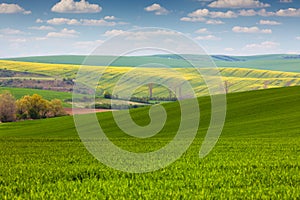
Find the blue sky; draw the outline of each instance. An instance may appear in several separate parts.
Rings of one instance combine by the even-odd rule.
[[[127,1],[105,0],[49,0],[45,1],[37,0],[8,0],[0,2],[0,40],[1,44],[0,57],[12,57],[38,55],[77,54],[88,54],[96,47],[108,38],[118,33],[124,33],[129,30],[140,27],[158,27],[170,29],[181,32],[194,39],[210,54],[246,55],[280,53],[295,53],[300,54],[300,28],[299,24],[300,16],[300,0],[185,0],[133,0]]]

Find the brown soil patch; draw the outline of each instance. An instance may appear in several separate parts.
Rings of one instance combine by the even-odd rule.
[[[113,110],[107,109],[94,109],[78,108],[73,109],[71,108],[64,108],[64,110],[65,110],[67,114],[71,115],[78,114],[87,114],[91,113],[106,112],[111,111]]]

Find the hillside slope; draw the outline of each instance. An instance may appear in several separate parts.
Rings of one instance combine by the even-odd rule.
[[[277,199],[298,199],[300,195],[299,189],[300,145],[300,87],[286,88],[247,92],[228,95],[228,109],[226,122],[221,137],[211,153],[203,159],[199,159],[199,152],[210,118],[210,98],[204,97],[199,99],[201,111],[201,120],[198,135],[188,150],[180,159],[163,169],[149,173],[136,174],[117,171],[102,164],[87,151],[77,135],[72,117],[66,117],[4,124],[0,124],[0,172],[1,176],[0,198],[5,199],[101,199],[109,198],[116,199],[122,198],[127,199],[154,199],[158,197],[165,199]],[[179,124],[179,109],[177,103],[164,104],[169,116],[165,127],[158,135],[148,139],[137,139],[129,137],[116,128],[111,113],[102,113],[98,115],[101,125],[112,142],[123,149],[134,152],[149,152],[160,148],[172,140]],[[137,124],[144,125],[149,123],[147,108],[132,109],[132,115]]]
[[[239,68],[220,68],[220,70],[223,80],[228,82],[227,83],[229,93],[270,88],[292,86],[300,85],[300,73],[286,72],[267,70],[263,70]],[[34,63],[26,62],[4,61],[0,61],[0,69],[4,69],[16,71],[36,73],[46,75],[57,79],[61,79],[65,78],[70,79],[75,79],[80,66],[76,65],[56,64]],[[177,82],[182,79],[189,80],[191,83],[197,95],[207,95],[208,91],[202,78],[196,70],[192,68],[174,68],[178,72],[183,76],[179,78],[173,77],[167,69],[155,68],[138,68],[144,71],[139,75],[141,79],[146,80],[150,77],[155,75],[157,79],[167,80],[171,79]],[[123,75],[135,68],[132,67],[110,67],[105,70],[98,86],[102,91],[107,91],[112,92],[114,86]],[[158,86],[154,86],[154,96],[163,97],[169,97],[169,92],[165,88]],[[136,91],[135,95],[141,97],[145,97],[149,95],[147,86],[145,86]],[[83,69],[93,73],[104,69],[104,67],[98,66],[84,66]],[[211,71],[203,67],[202,72]],[[130,87],[130,85],[126,85],[125,87]],[[158,69],[160,72],[156,73]]]
[[[211,56],[212,59],[218,67],[241,68],[249,68],[258,69],[279,71],[294,72],[300,72],[300,55],[278,54],[273,54],[271,55],[241,56],[212,55]],[[166,55],[138,56],[119,57],[111,66],[130,66],[134,67],[149,63],[157,63],[164,64],[171,67],[176,68],[188,68],[191,66],[179,56],[166,54]],[[60,55],[56,56],[38,56],[34,57],[12,58],[6,60],[17,61],[34,62],[41,63],[64,64],[68,64],[81,65],[85,61],[86,56],[82,55]],[[89,63],[92,65],[105,65],[110,62],[114,58],[111,56],[89,56]],[[188,59],[201,66],[201,61],[197,55],[183,55]]]

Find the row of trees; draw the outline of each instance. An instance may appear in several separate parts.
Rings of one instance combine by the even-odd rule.
[[[63,108],[61,100],[55,99],[49,101],[42,98],[42,96],[35,94],[31,96],[27,95],[16,101],[14,97],[10,92],[6,91],[0,94],[0,122],[10,122],[18,120],[31,119],[38,119],[45,118],[62,116],[66,114]]]

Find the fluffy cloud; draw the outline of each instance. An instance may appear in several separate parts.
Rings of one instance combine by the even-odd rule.
[[[294,1],[292,0],[280,0],[280,3],[292,3]]]
[[[54,19],[50,19],[46,21],[48,24],[55,25],[60,25],[64,24],[71,25],[79,25],[79,21],[76,19],[60,18],[52,18]]]
[[[232,48],[225,48],[224,50],[228,52],[231,52],[235,50]]]
[[[81,2],[76,2],[72,0],[61,0],[61,1],[54,5],[51,9],[51,11],[61,13],[96,13],[101,12],[102,8],[97,4],[91,4],[88,2],[84,0],[79,1]]]
[[[73,38],[78,36],[78,32],[74,30],[70,30],[66,28],[63,29],[59,32],[49,32],[46,37],[49,38]]]
[[[293,8],[289,8],[287,9],[281,9],[275,12],[269,12],[265,10],[267,9],[263,9],[256,11],[252,9],[248,10],[240,10],[238,14],[240,16],[257,16],[255,15],[267,17],[273,16],[284,17],[300,17],[300,7],[299,9]]]
[[[249,44],[247,45],[242,49],[247,50],[256,50],[257,52],[258,48],[260,50],[266,50],[275,49],[279,47],[280,45],[281,44],[274,42],[270,41],[266,41],[258,44]]]
[[[45,21],[49,24],[54,25],[61,25],[65,24],[70,25],[74,25],[91,26],[114,26],[118,24],[115,22],[109,22],[103,19],[84,19],[76,20],[78,19],[60,18],[55,18]]]
[[[54,30],[54,28],[50,26],[38,26],[40,27],[33,26],[35,27],[31,27],[28,29],[39,30],[45,31]]]
[[[263,3],[257,0],[218,0],[209,4],[208,6],[214,8],[257,8],[266,7],[270,7],[270,5],[268,4]]]
[[[132,32],[121,30],[114,29],[112,30],[106,31],[103,35],[107,37],[118,36],[118,35],[127,36],[126,39],[131,40],[144,40],[148,38],[160,36],[171,36],[178,35],[178,33],[173,31],[164,30],[148,31],[142,31]]]
[[[300,40],[300,36],[299,36],[295,38],[298,40]]]
[[[257,16],[255,15],[267,17],[272,16],[273,16],[277,13],[271,12],[266,11],[266,9],[262,9],[257,11],[252,9],[248,10],[240,10],[238,14],[240,16]]]
[[[193,12],[188,14],[188,17],[195,18],[199,18],[197,17],[204,18],[202,17],[219,18],[236,18],[237,16],[237,14],[232,11],[222,12],[218,11],[220,12],[214,12],[210,11],[207,9],[199,9]]]
[[[81,19],[80,21],[81,25],[88,26],[114,26],[118,23],[113,22],[109,22],[103,19]]]
[[[170,12],[159,4],[155,3],[143,9],[148,12],[154,12],[156,16],[157,15],[165,15],[169,13]]]
[[[16,35],[25,34],[25,33],[21,31],[16,29],[6,28],[4,29],[0,29],[0,33],[4,34],[5,35]]]
[[[105,15],[104,20],[115,20],[118,19],[114,16],[106,16]]]
[[[94,41],[82,41],[76,42],[74,43],[74,47],[78,49],[92,49],[103,43],[103,41],[101,40],[98,40]]]
[[[300,7],[299,9],[293,8],[290,8],[286,9],[281,9],[276,12],[277,17],[278,16],[287,17],[300,17]]]
[[[272,32],[272,30],[270,29],[260,29],[257,27],[244,27],[236,26],[232,28],[232,31],[238,33],[260,33],[271,34]]]
[[[266,20],[260,20],[259,23],[261,25],[280,25],[281,23],[276,21]]]
[[[27,11],[23,8],[21,7],[17,4],[11,4],[3,3],[1,4],[0,5],[0,14],[11,14],[18,13],[27,14],[31,14],[31,11]]]
[[[118,30],[114,29],[115,30],[110,30],[105,32],[103,35],[107,37],[118,36],[116,35],[124,34],[128,34],[128,32],[122,30]]]
[[[209,34],[210,32],[206,29],[208,28],[200,28],[202,29],[197,29],[199,30],[195,31],[195,33],[202,34]]]
[[[221,38],[219,38],[213,35],[208,35],[206,36],[199,36],[194,39],[199,40],[211,40],[216,41],[217,40],[221,40]]]
[[[220,20],[208,20],[207,19],[206,24],[215,25],[225,24],[224,23],[224,22]]]
[[[219,11],[218,12],[210,11],[207,9],[199,9],[191,13],[189,13],[187,17],[184,17],[180,19],[181,21],[192,22],[203,22],[207,21],[206,18],[235,18],[239,16],[234,12],[232,11],[223,12]],[[215,20],[207,23],[208,24],[223,24],[223,22]],[[214,23],[214,22],[218,22],[219,23]]]
[[[179,20],[181,21],[190,22],[204,22],[206,19],[202,17],[183,17]]]

